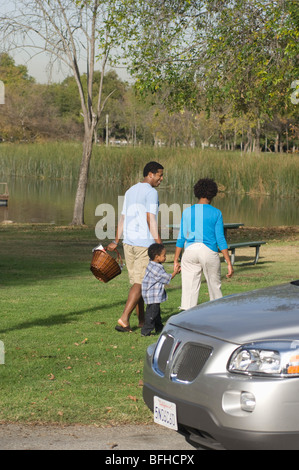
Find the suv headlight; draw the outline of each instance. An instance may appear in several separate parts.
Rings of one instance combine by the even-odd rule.
[[[265,341],[263,342],[257,342],[241,346],[232,354],[227,367],[229,372],[250,375],[266,376],[285,377],[299,377],[299,341]]]

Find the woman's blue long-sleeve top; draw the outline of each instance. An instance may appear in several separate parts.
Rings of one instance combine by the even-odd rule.
[[[213,251],[218,252],[218,248],[221,250],[228,248],[224,233],[223,218],[220,210],[208,204],[195,204],[185,209],[182,216],[181,223],[176,246],[183,248],[186,242],[185,248],[194,243],[203,243]]]

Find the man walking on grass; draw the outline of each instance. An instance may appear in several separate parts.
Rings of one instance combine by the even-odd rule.
[[[125,258],[131,286],[126,304],[122,314],[115,329],[121,332],[131,332],[130,323],[130,317],[135,307],[139,322],[138,327],[142,327],[144,323],[144,302],[141,293],[141,288],[142,282],[148,262],[148,247],[154,243],[162,243],[158,230],[157,215],[158,217],[159,204],[158,193],[156,189],[163,180],[163,166],[156,162],[150,162],[145,165],[143,172],[143,181],[132,186],[125,194],[124,202],[121,216],[117,227],[115,240],[107,246],[107,250],[112,251],[116,249],[122,235]]]

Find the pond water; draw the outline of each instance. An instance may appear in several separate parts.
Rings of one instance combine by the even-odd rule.
[[[10,195],[7,207],[0,206],[0,223],[4,220],[11,220],[18,223],[54,223],[58,225],[66,225],[71,223],[76,189],[76,183],[58,181],[40,180],[21,178],[7,180]],[[219,193],[212,203],[222,211],[224,222],[240,222],[247,226],[268,226],[297,225],[299,220],[298,213],[298,199],[277,198],[261,195],[252,196],[244,195],[226,195]],[[85,209],[85,223],[94,227],[101,218],[95,215],[97,206],[103,204],[111,204],[115,209],[116,218],[118,215],[118,196],[123,196],[126,188],[111,187],[108,181],[106,186],[99,184],[90,184],[87,193]],[[192,189],[188,192],[171,191],[162,185],[158,190],[160,203],[170,206],[177,203],[183,211],[183,205],[196,202],[192,194]]]

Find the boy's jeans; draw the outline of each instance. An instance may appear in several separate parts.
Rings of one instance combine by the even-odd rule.
[[[149,304],[146,309],[145,316],[145,321],[144,325],[141,330],[141,335],[144,336],[150,335],[151,331],[155,329],[157,333],[161,332],[163,328],[163,325],[161,320],[160,305],[159,303],[155,303],[153,304]]]

